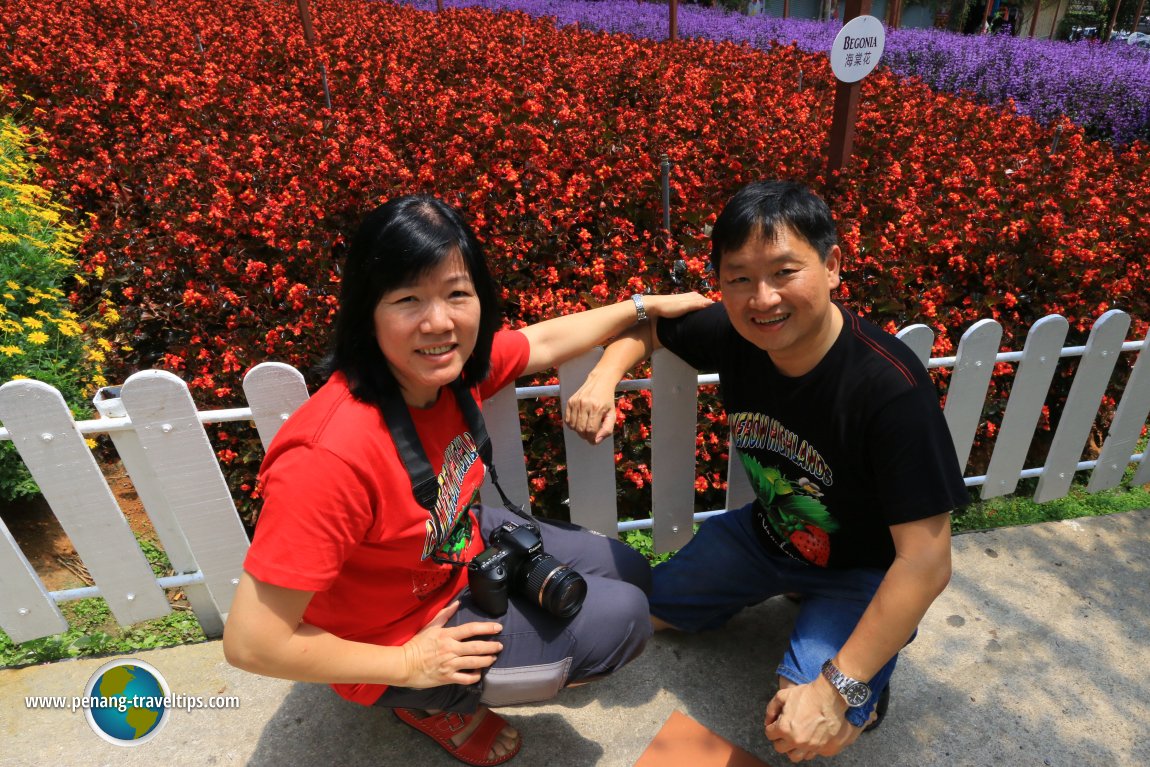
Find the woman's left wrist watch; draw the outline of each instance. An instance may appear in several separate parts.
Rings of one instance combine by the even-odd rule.
[[[645,308],[642,294],[636,293],[631,296],[631,299],[635,306],[637,315],[637,323],[641,323],[647,321],[648,315]]]

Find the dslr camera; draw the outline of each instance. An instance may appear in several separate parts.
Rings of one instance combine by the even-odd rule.
[[[531,523],[517,524],[506,522],[490,534],[489,546],[468,563],[468,582],[474,601],[479,608],[494,616],[506,614],[510,589],[558,617],[567,618],[574,616],[581,608],[587,592],[586,582],[580,574],[545,552],[537,527]]]

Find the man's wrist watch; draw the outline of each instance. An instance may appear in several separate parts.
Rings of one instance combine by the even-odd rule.
[[[645,308],[642,294],[636,293],[631,296],[631,299],[635,306],[637,315],[637,322],[640,323],[645,322],[648,318]]]
[[[857,708],[865,704],[870,698],[872,693],[870,687],[865,683],[847,676],[840,671],[834,664],[831,659],[827,659],[821,669],[821,673],[842,696],[850,708]]]

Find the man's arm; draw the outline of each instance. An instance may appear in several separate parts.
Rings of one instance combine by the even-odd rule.
[[[615,422],[615,387],[628,371],[647,358],[660,346],[656,330],[657,318],[651,318],[649,322],[634,327],[617,337],[605,350],[600,360],[577,391],[569,398],[564,415],[566,425],[592,444],[598,444],[613,433]]]
[[[896,551],[895,559],[852,634],[832,661],[846,676],[868,681],[906,644],[929,607],[946,586],[951,575],[950,514],[940,514],[925,519],[890,527]],[[845,738],[847,704],[827,680],[820,676],[813,682],[782,689],[768,705],[766,733],[778,751],[797,761],[812,755],[832,755],[854,740]]]

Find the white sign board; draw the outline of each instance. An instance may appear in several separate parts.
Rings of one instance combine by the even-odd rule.
[[[865,77],[877,66],[885,45],[885,32],[880,20],[871,15],[862,15],[852,19],[844,25],[837,35],[830,52],[830,59],[833,73],[838,80],[847,83],[857,82]]]

